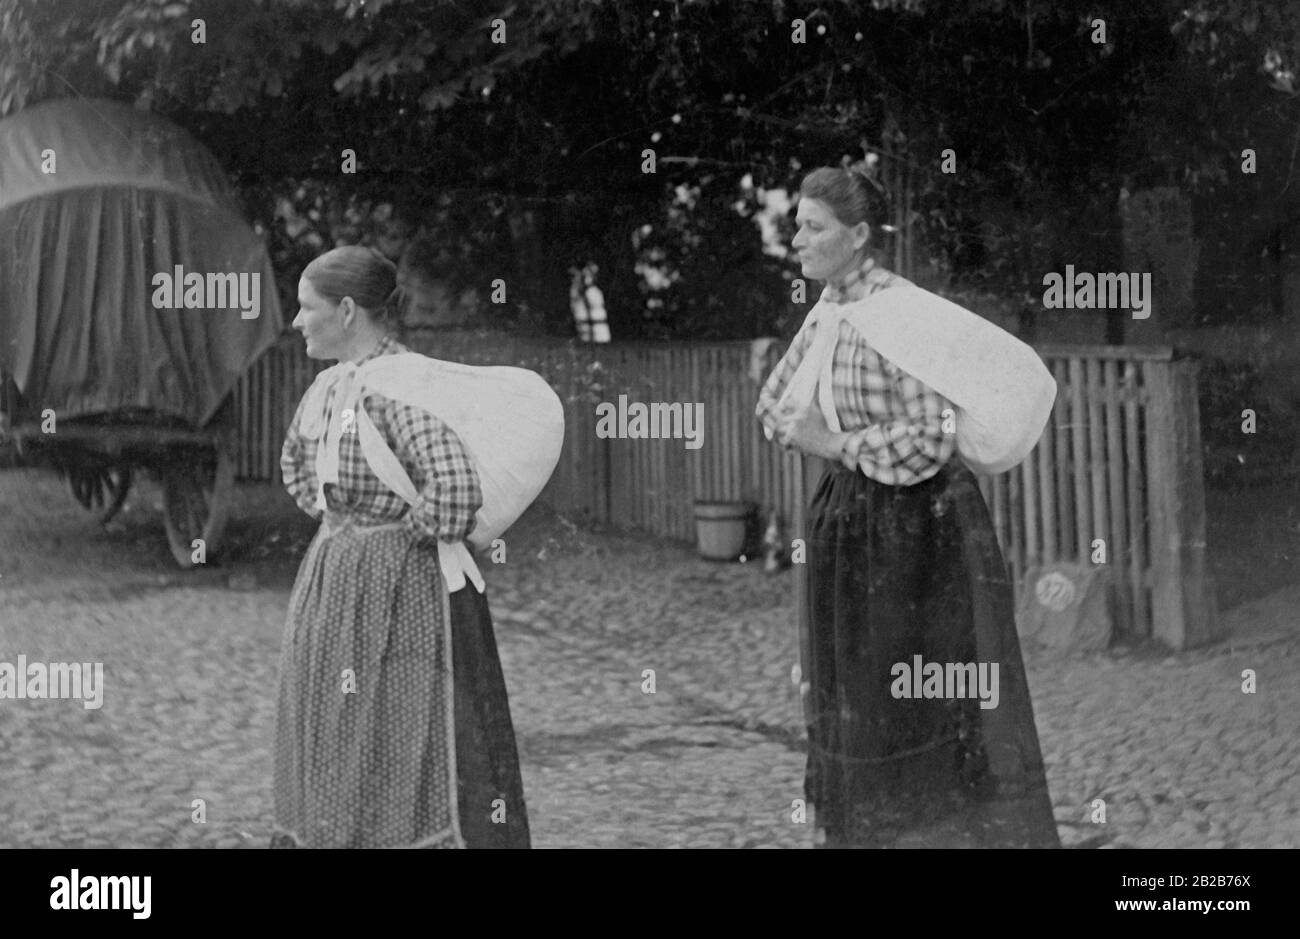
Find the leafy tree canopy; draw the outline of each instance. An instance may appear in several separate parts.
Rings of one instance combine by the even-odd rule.
[[[1178,0],[962,0],[940,3],[911,0],[654,0],[633,4],[577,0],[31,0],[0,0],[0,114],[64,94],[127,98],[171,116],[209,145],[237,177],[253,215],[274,232],[278,262],[290,270],[323,244],[374,235],[389,213],[427,230],[453,279],[479,288],[498,275],[517,285],[510,305],[554,329],[568,328],[568,269],[589,259],[599,261],[615,335],[722,336],[788,330],[806,310],[788,302],[789,263],[764,251],[755,220],[763,190],[794,187],[806,169],[847,156],[873,158],[900,234],[920,241],[938,273],[1015,296],[1029,294],[1044,269],[1065,259],[1117,252],[1114,207],[1120,186],[1165,183],[1200,191],[1242,185],[1239,164],[1245,146],[1259,151],[1260,177],[1250,182],[1261,231],[1276,229],[1294,209],[1300,9],[1286,2]],[[637,272],[653,262],[671,269],[656,288]],[[356,151],[357,173],[340,173],[343,149]],[[957,172],[940,171],[943,150],[955,153]],[[656,173],[643,173],[645,149],[655,150]]]

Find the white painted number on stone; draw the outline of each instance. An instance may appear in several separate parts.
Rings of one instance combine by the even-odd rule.
[[[1035,586],[1035,595],[1040,604],[1057,612],[1065,610],[1075,599],[1075,588],[1073,582],[1067,577],[1059,572],[1054,571],[1041,576]]]

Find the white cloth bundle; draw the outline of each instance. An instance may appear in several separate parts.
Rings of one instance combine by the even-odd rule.
[[[479,476],[483,499],[468,541],[478,549],[486,548],[512,525],[542,491],[556,466],[564,442],[564,411],[558,396],[538,374],[522,368],[499,366],[474,366],[437,360],[414,352],[375,357],[362,365],[343,362],[322,372],[308,392],[304,415],[325,415],[325,402],[331,387],[337,390],[327,418],[302,430],[320,441],[317,451],[318,505],[323,504],[325,482],[338,482],[339,438],[349,430],[345,417],[350,411],[366,461],[381,480],[411,505],[418,499],[418,491],[360,403],[371,392],[428,411],[456,432]],[[451,591],[464,585],[463,567],[482,591],[482,581],[465,546],[439,542],[440,558]]]
[[[881,290],[861,300],[840,304],[821,301],[810,311],[809,320],[817,325],[813,341],[782,395],[781,402],[818,403],[831,431],[840,431],[831,396],[833,352],[841,320],[850,323],[876,352],[954,404],[958,455],[974,472],[991,475],[1005,472],[1022,462],[1040,439],[1054,404],[1057,386],[1048,369],[1031,347],[983,318],[934,293],[909,285]]]

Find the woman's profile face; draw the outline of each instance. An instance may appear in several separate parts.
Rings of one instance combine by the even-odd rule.
[[[291,325],[305,337],[307,355],[314,359],[341,359],[346,347],[346,335],[344,327],[344,303],[335,304],[320,295],[305,276],[300,278],[297,299],[300,308]]]
[[[805,197],[800,199],[796,213],[797,232],[792,240],[792,248],[797,254],[805,277],[821,281],[837,279],[847,274],[856,262],[859,248],[865,246],[868,228],[865,223],[849,227],[841,223],[827,205],[819,200]]]

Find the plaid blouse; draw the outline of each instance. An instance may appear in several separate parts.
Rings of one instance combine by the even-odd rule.
[[[869,478],[888,485],[909,486],[931,478],[955,453],[955,436],[943,431],[943,410],[952,406],[946,399],[875,352],[848,321],[841,322],[832,362],[832,398],[842,430],[852,434],[843,448],[842,461],[847,468],[860,470]],[[760,392],[756,415],[765,426],[775,431],[778,425],[777,402],[810,346],[816,326],[803,325]],[[827,285],[820,299],[837,304],[856,301],[878,291],[910,282],[877,266],[870,258],[839,285]]]
[[[421,495],[412,507],[383,483],[371,469],[362,452],[358,433],[344,433],[340,440],[339,485],[326,484],[325,497],[328,510],[363,516],[375,524],[403,520],[416,537],[431,537],[450,542],[462,541],[472,530],[482,497],[479,478],[459,438],[448,426],[428,412],[372,393],[361,404]],[[318,483],[315,473],[316,440],[303,436],[300,430],[306,397],[296,412],[285,439],[280,460],[284,484],[302,510],[315,518],[321,515],[315,504]],[[387,335],[358,364],[382,355],[391,355],[410,351]]]

